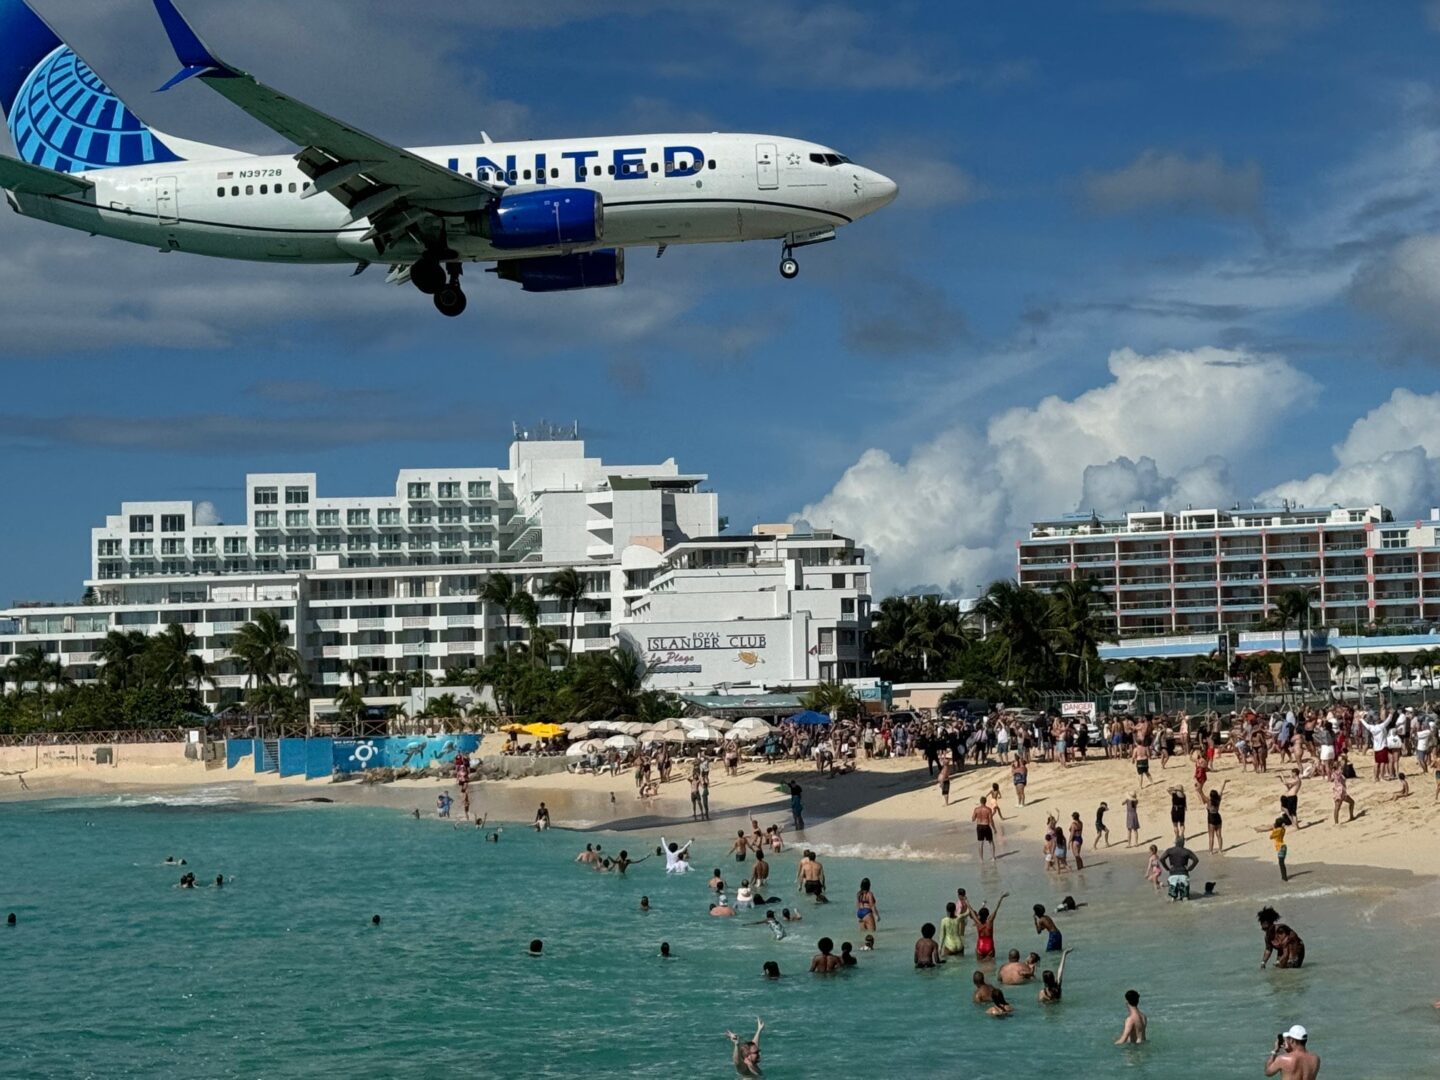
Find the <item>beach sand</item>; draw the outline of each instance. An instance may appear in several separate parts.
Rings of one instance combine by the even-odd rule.
[[[557,826],[614,831],[663,830],[682,836],[731,835],[754,815],[762,824],[781,823],[793,844],[785,781],[794,776],[803,788],[808,843],[836,853],[859,845],[904,856],[973,859],[977,853],[970,809],[993,782],[1001,789],[1000,855],[1039,862],[1046,815],[1053,813],[1064,823],[1077,811],[1084,825],[1087,856],[1132,861],[1142,875],[1150,842],[1164,850],[1171,841],[1168,786],[1183,785],[1189,798],[1186,842],[1202,858],[1201,878],[1225,863],[1267,864],[1278,881],[1273,846],[1265,834],[1279,811],[1281,767],[1262,775],[1241,770],[1231,757],[1221,758],[1206,784],[1206,791],[1227,780],[1222,807],[1226,848],[1219,857],[1207,854],[1204,808],[1193,786],[1193,765],[1180,757],[1152,770],[1155,783],[1139,789],[1131,762],[1093,757],[1068,768],[1050,762],[1031,765],[1026,807],[1017,807],[1008,766],[971,767],[954,778],[948,808],[920,757],[862,761],[853,773],[830,779],[803,765],[745,762],[738,777],[727,777],[719,764],[711,768],[711,821],[692,822],[683,761],[657,798],[639,800],[629,771],[613,776],[564,773],[472,783],[471,812],[497,822],[529,823],[543,800]],[[55,762],[26,773],[23,792],[15,776],[0,776],[0,800],[169,791],[222,786],[229,797],[271,803],[321,800],[432,813],[440,791],[457,794],[452,780],[418,779],[389,783],[306,781],[164,758],[152,763],[122,752],[116,766]],[[1433,777],[1413,774],[1410,797],[1396,801],[1397,783],[1372,781],[1369,757],[1359,757],[1350,791],[1356,802],[1356,821],[1332,824],[1329,783],[1318,779],[1304,781],[1300,797],[1301,828],[1288,831],[1289,866],[1293,873],[1318,864],[1397,871],[1420,876],[1440,875],[1440,855],[1432,841],[1440,817]],[[1138,791],[1142,844],[1126,848],[1122,800]],[[1107,801],[1112,846],[1095,849],[1094,815],[1100,801]],[[500,736],[482,742],[481,757],[497,753]]]

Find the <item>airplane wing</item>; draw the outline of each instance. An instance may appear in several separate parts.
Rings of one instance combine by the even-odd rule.
[[[254,77],[215,57],[185,20],[171,0],[153,0],[183,69],[160,90],[166,90],[195,76],[268,127],[304,148],[295,156],[300,168],[314,183],[306,197],[328,193],[348,209],[351,222],[369,218],[373,226],[366,238],[378,240],[382,251],[388,242],[407,233],[427,218],[457,215],[483,208],[502,192],[504,187],[471,179],[329,116],[259,82]]]
[[[93,189],[95,183],[82,177],[62,173],[15,159],[7,155],[0,154],[0,189],[21,193],[44,195],[71,195],[82,194]]]

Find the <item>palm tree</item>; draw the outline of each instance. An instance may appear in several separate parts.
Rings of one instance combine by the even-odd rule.
[[[291,632],[272,610],[261,610],[254,619],[238,629],[231,651],[244,667],[256,685],[264,684],[277,685],[281,675],[302,673],[301,657],[291,644]]]
[[[853,687],[841,683],[826,682],[818,685],[806,694],[801,701],[802,706],[807,709],[826,714],[837,720],[859,716],[864,707]]]
[[[95,654],[101,663],[100,679],[105,685],[115,689],[126,689],[140,684],[143,678],[140,662],[148,644],[147,636],[140,630],[127,631],[111,630],[99,644]]]
[[[334,698],[334,702],[342,719],[354,723],[358,721],[365,709],[365,701],[363,692],[356,685],[350,685],[341,688]]]
[[[509,620],[517,598],[524,590],[518,587],[516,579],[513,575],[492,572],[486,578],[478,594],[478,599],[481,604],[501,608],[505,616],[503,640],[507,649],[510,636]]]
[[[1371,659],[1372,666],[1378,671],[1382,673],[1387,687],[1393,681],[1392,677],[1394,672],[1402,665],[1399,656],[1395,653],[1386,651],[1374,655]]]
[[[986,623],[1006,680],[1022,692],[1045,682],[1054,666],[1053,653],[1046,634],[1055,615],[1046,596],[1034,589],[1009,580],[992,582],[976,606],[975,613]]]
[[[42,725],[47,719],[47,687],[59,689],[72,683],[59,659],[51,660],[42,647],[37,645],[26,649],[9,661],[7,665],[7,680],[16,683],[18,695],[23,694],[27,684],[33,684],[37,695]]]
[[[205,661],[199,654],[200,639],[178,623],[170,623],[161,634],[147,640],[146,658],[163,687],[197,693],[204,682],[211,682]]]
[[[567,603],[569,610],[569,627],[570,631],[567,648],[573,652],[576,631],[575,626],[578,607],[592,603],[586,598],[586,577],[572,567],[566,567],[556,572],[541,589],[541,595]],[[570,660],[567,655],[567,667]]]
[[[1299,586],[1284,590],[1275,597],[1272,605],[1274,609],[1269,621],[1281,629],[1282,637],[1282,671],[1288,669],[1288,629],[1293,624],[1297,630],[1309,624],[1309,618],[1312,607],[1313,591]]]
[[[871,626],[869,638],[877,669],[886,677],[900,681],[943,676],[975,642],[977,637],[971,620],[954,605],[932,596],[920,597],[890,597],[881,602]]]
[[[1333,675],[1339,682],[1343,689],[1348,671],[1353,665],[1353,659],[1337,651],[1334,651],[1330,661],[1330,665]]]
[[[363,692],[367,690],[370,684],[370,669],[364,660],[354,659],[345,662],[341,668],[341,674],[347,678],[350,687],[358,687]]]
[[[616,647],[605,653],[587,652],[575,666],[576,718],[584,720],[654,721],[664,718],[665,711],[675,709],[675,703],[669,696],[646,689],[651,669],[635,652],[623,647]]]
[[[1054,648],[1063,686],[1086,690],[1090,688],[1091,672],[1100,672],[1098,644],[1115,640],[1112,607],[1099,582],[1093,577],[1062,582],[1049,593],[1051,610],[1049,622],[1050,639]]]

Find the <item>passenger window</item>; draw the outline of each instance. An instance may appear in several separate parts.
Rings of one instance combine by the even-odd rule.
[[[225,191],[224,187],[217,188],[217,197],[225,197]]]
[[[517,171],[511,170],[509,173],[509,178],[510,182],[515,182],[517,179]]]
[[[558,178],[559,174],[558,168],[552,168],[550,171],[550,175],[552,179]]]
[[[650,171],[652,174],[659,171],[659,167],[657,163],[653,162],[650,165]]]
[[[716,160],[712,159],[708,161],[708,168],[712,170],[716,169]]]
[[[297,189],[297,184],[293,182],[288,184],[288,189],[290,193],[296,193]]]
[[[254,185],[246,185],[245,194],[248,196],[254,195]]]
[[[609,175],[615,175],[615,166],[612,164],[607,167]]]
[[[593,173],[596,177],[602,175],[602,171],[601,166],[597,165],[593,167]]]
[[[240,192],[240,188],[237,186],[232,186],[230,192],[231,196],[239,196]]]
[[[262,184],[260,187],[260,195],[268,194],[268,185]]]
[[[530,180],[532,177],[531,170],[525,169],[523,175],[525,180]]]

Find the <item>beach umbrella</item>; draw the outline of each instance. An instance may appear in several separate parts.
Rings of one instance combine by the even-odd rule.
[[[703,726],[718,727],[722,722],[713,716],[706,715],[698,717],[689,717],[681,718],[679,723],[688,729],[691,729]]]
[[[600,752],[603,748],[604,744],[598,740],[585,740],[571,744],[566,751],[566,757],[579,757]]]
[[[590,734],[593,726],[585,722],[571,722],[562,725],[570,738],[575,739],[584,738]]]
[[[535,723],[524,726],[521,730],[525,733],[538,738],[554,738],[565,734],[565,730],[561,726],[549,723]]]
[[[818,726],[832,723],[831,718],[827,715],[811,710],[806,710],[788,717],[789,721],[801,726]]]
[[[686,725],[681,720],[675,719],[666,719],[657,722],[646,730],[653,732],[668,732],[683,731]]]
[[[717,728],[707,725],[692,728],[684,733],[686,741],[704,741],[709,742],[718,741],[723,738],[723,734]]]
[[[684,742],[687,734],[682,730],[671,730],[652,727],[641,732],[638,737],[641,743],[666,742]]]
[[[637,736],[645,729],[645,725],[635,721],[629,721],[612,724],[612,730],[622,734],[633,736]]]
[[[618,749],[631,749],[639,745],[638,741],[634,737],[624,734],[617,734],[605,739],[604,744],[606,747]]]
[[[773,733],[773,727],[765,721],[755,717],[748,717],[735,724],[728,734],[730,738],[745,741],[762,739]]]

